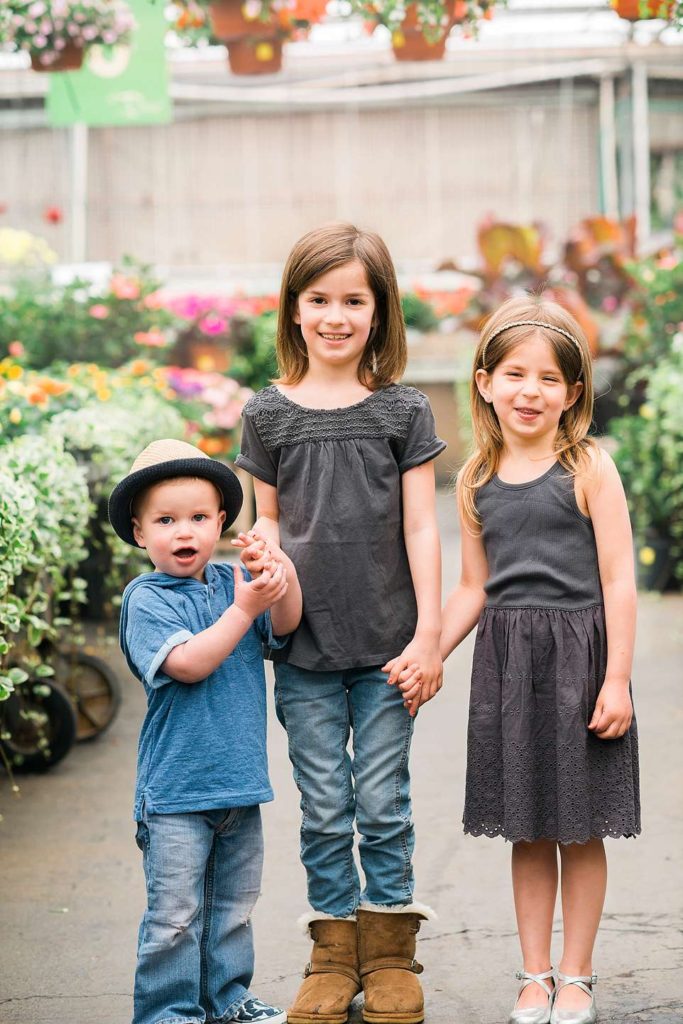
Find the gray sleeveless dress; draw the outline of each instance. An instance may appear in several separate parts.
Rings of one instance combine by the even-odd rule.
[[[487,600],[479,622],[475,646],[470,704],[464,830],[472,835],[502,836],[513,842],[544,838],[566,843],[583,843],[594,837],[634,836],[640,832],[640,816],[636,718],[627,733],[617,740],[600,740],[587,728],[605,672],[607,651],[605,622],[595,540],[590,519],[582,514],[576,503],[573,479],[556,462],[545,474],[529,482],[513,486],[495,477],[479,490],[477,500],[490,576],[486,586]]]

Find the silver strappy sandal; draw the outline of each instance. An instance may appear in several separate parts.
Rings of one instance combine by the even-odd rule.
[[[590,1005],[581,1009],[564,1009],[553,1007],[550,1019],[551,1024],[593,1024],[597,1019],[597,1013],[593,986],[599,981],[595,972],[589,976],[568,976],[557,970],[558,985],[556,991],[556,996],[566,985],[575,985],[591,997]]]
[[[515,977],[522,982],[517,999],[529,984],[536,983],[547,993],[548,1001],[546,1006],[534,1006],[525,1008],[513,1009],[508,1017],[508,1024],[550,1024],[554,992],[546,983],[546,979],[554,978],[554,970],[552,966],[548,972],[534,974],[524,971],[517,971]]]

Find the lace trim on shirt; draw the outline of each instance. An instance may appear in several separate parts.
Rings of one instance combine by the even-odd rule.
[[[357,404],[341,409],[312,409],[298,406],[283,396],[275,386],[268,387],[249,400],[244,411],[253,421],[264,447],[268,450],[304,442],[364,438],[385,438],[402,442],[407,437],[413,412],[427,403],[426,397],[415,388],[394,384],[385,388]]]

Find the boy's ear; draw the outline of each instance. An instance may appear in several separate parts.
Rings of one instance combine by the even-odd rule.
[[[222,529],[222,527],[225,522],[226,517],[226,513],[225,510],[221,509],[218,514],[218,520],[221,527]]]
[[[490,381],[488,372],[483,369],[478,369],[475,374],[475,379],[476,385],[481,395],[488,404],[492,401],[490,391]]]
[[[140,548],[145,548],[144,538],[140,524],[136,517],[132,517],[133,534],[136,542]]]

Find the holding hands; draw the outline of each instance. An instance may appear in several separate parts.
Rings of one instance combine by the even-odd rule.
[[[252,619],[256,618],[278,601],[286,594],[288,587],[285,567],[280,563],[270,563],[270,568],[265,569],[257,578],[247,582],[238,566],[233,566],[235,585],[235,592],[234,605]]]
[[[443,666],[439,650],[438,636],[431,639],[417,635],[398,657],[392,659],[383,666],[382,671],[388,672],[388,685],[397,685],[401,691],[405,706],[413,718],[416,714],[420,706],[433,698],[442,686]]]
[[[246,582],[240,577],[240,583],[236,583],[235,604],[244,610],[248,607],[255,607],[261,601],[262,606],[256,615],[270,607],[273,626],[276,635],[286,635],[297,627],[301,619],[302,599],[296,572],[292,562],[276,543],[254,529],[240,534],[232,543],[241,549],[240,560],[253,578],[251,582]],[[235,572],[236,581],[239,573]]]

